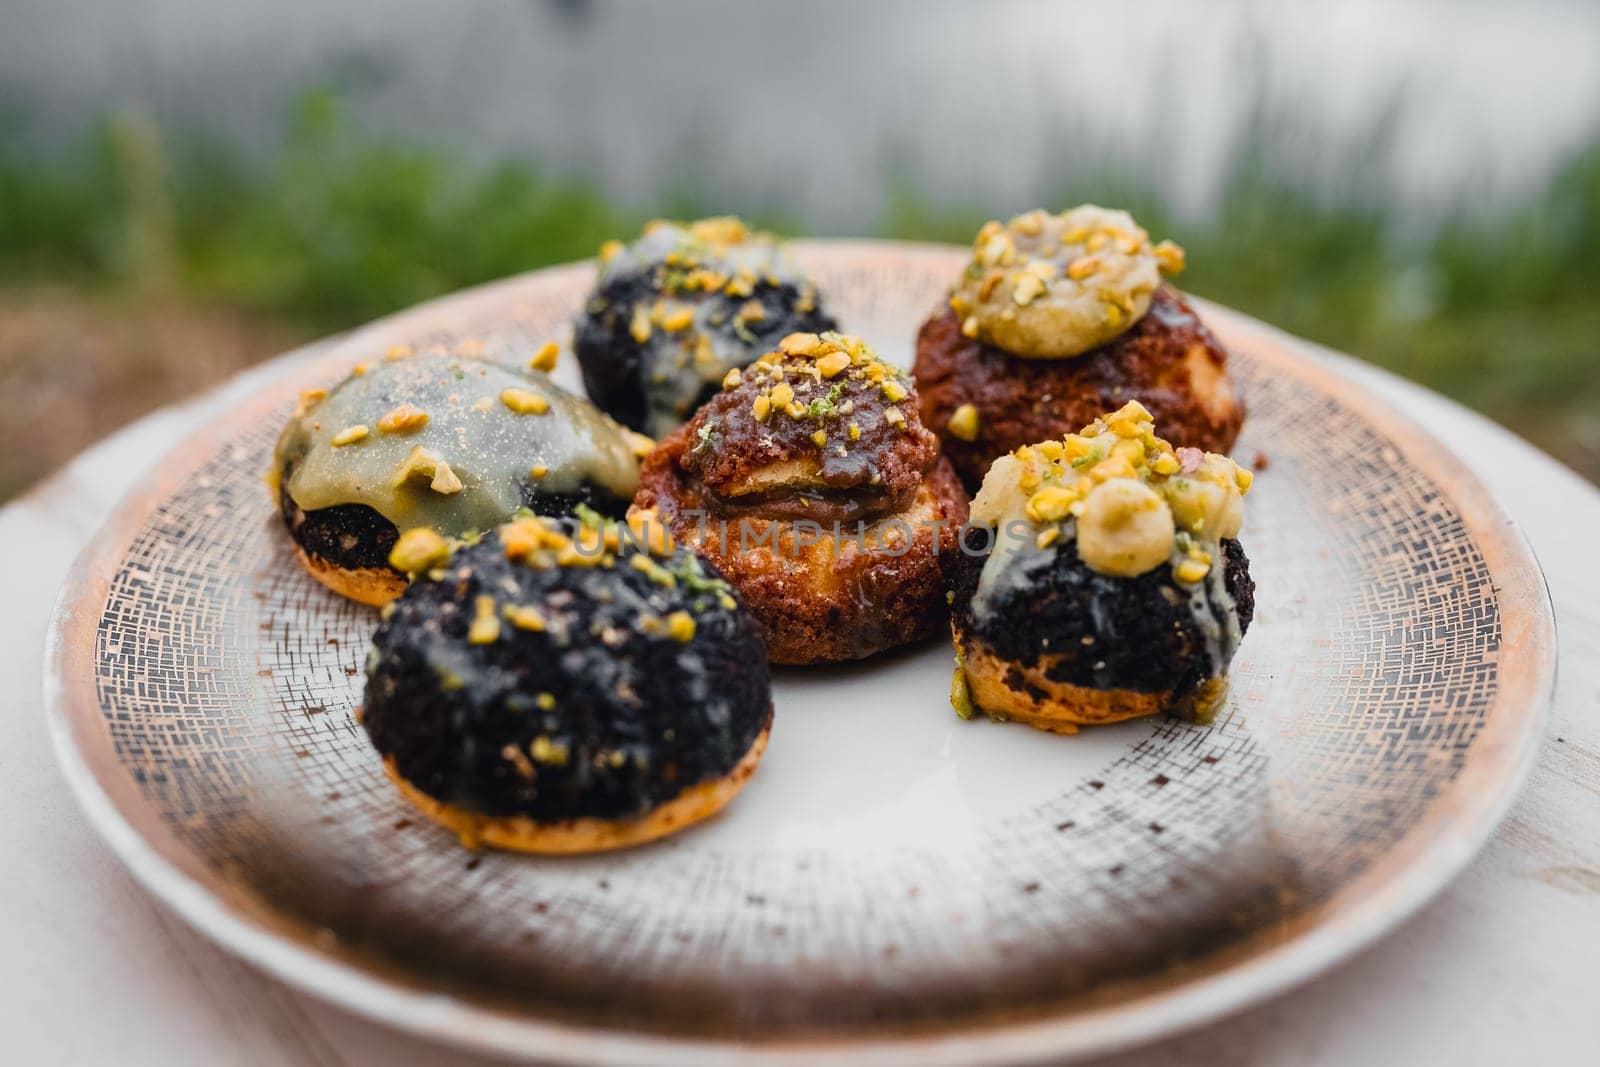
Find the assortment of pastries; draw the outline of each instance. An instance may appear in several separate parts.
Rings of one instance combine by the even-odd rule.
[[[1125,213],[1086,205],[1055,215],[1038,210],[983,226],[944,303],[921,328],[910,373],[883,362],[866,340],[838,331],[815,285],[774,240],[731,218],[651,224],[633,244],[607,243],[595,288],[574,321],[573,346],[591,402],[551,382],[558,345],[531,352],[395,349],[358,366],[340,384],[303,394],[275,449],[271,491],[304,567],[334,592],[384,609],[368,660],[362,723],[402,795],[468,844],[534,852],[582,852],[644,843],[716,813],[744,786],[764,752],[773,711],[769,664],[801,666],[865,658],[948,629],[957,654],[950,699],[956,711],[1058,732],[1165,711],[1207,723],[1224,697],[1228,666],[1254,615],[1254,586],[1238,536],[1253,475],[1226,457],[1245,416],[1221,346],[1165,277],[1183,268],[1183,250],[1151,238]]]

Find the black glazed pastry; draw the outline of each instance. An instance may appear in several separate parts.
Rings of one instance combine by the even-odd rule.
[[[958,657],[951,701],[964,716],[979,712],[1057,732],[1169,710],[1207,722],[1226,693],[1226,670],[1254,615],[1254,586],[1238,534],[1251,475],[1223,456],[1172,446],[1155,435],[1149,414],[1136,400],[1075,434],[1025,447],[994,462],[972,507],[972,522],[954,588],[952,631]]]
[[[581,852],[628,846],[672,833],[723,808],[752,775],[766,744],[772,709],[769,673],[758,627],[726,582],[691,552],[673,547],[660,527],[618,527],[586,512],[583,525],[523,516],[470,544],[446,541],[427,530],[408,531],[394,551],[395,561],[417,574],[409,589],[386,608],[368,659],[362,724],[403,794],[429,817],[458,833],[464,843],[531,852]]]
[[[601,251],[599,280],[574,326],[574,349],[582,368],[586,391],[599,407],[624,424],[659,438],[676,428],[716,391],[729,370],[746,366],[791,332],[818,332],[835,328],[834,320],[821,309],[815,285],[790,261],[773,235],[750,231],[738,218],[722,217],[681,224],[655,220],[631,246],[612,240]]]
[[[362,364],[332,390],[309,390],[278,440],[273,473],[275,500],[304,567],[329,589],[378,607],[403,590],[406,576],[387,562],[401,529],[425,526],[446,537],[493,527],[523,506],[543,515],[567,516],[581,505],[615,517],[623,516],[637,484],[638,456],[651,442],[614,423],[586,401],[557,387],[544,373],[555,362],[553,344],[528,359],[415,354],[401,348],[385,359]]]

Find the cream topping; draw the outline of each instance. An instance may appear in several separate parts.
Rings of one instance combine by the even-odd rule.
[[[1184,266],[1183,250],[1168,240],[1152,246],[1147,232],[1126,212],[1085,204],[1057,215],[1035,209],[1003,223],[991,221],[981,228],[974,242],[973,257],[950,296],[950,306],[962,319],[963,333],[1015,355],[1030,358],[1066,358],[1082,354],[1113,340],[1145,315],[1163,274],[1177,273]]]
[[[369,505],[402,530],[425,527],[449,536],[489,528],[507,520],[523,503],[523,484],[554,494],[574,492],[588,482],[626,500],[636,491],[639,449],[642,441],[583,400],[556,386],[544,373],[509,355],[463,357],[440,354],[405,355],[364,364],[330,391],[309,391],[279,438],[275,454],[279,472],[289,470],[287,492],[302,509],[313,510],[344,504]]]
[[[1015,544],[1030,538],[1040,552],[1059,541],[1071,540],[1082,562],[1098,573],[1126,578],[1146,573],[1165,563],[1182,586],[1197,586],[1221,565],[1220,541],[1237,536],[1243,521],[1243,498],[1254,477],[1227,457],[1190,448],[1176,449],[1155,434],[1152,417],[1142,404],[1132,400],[1120,410],[1097,420],[1079,433],[1025,447],[995,461],[971,507],[971,521],[998,527],[997,544],[980,580],[998,581],[988,569],[1005,570],[1020,556]]]

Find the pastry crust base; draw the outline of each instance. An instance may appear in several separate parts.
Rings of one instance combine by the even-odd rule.
[[[764,628],[770,663],[797,666],[857,660],[937,633],[947,618],[945,564],[959,553],[958,533],[968,514],[968,499],[954,471],[942,457],[933,462],[905,511],[869,523],[862,537],[847,536],[856,524],[844,524],[847,534],[836,539],[829,528],[815,541],[800,540],[796,523],[751,515],[726,518],[726,537],[718,519],[687,510],[706,507],[703,496],[688,489],[660,448],[646,460],[633,515],[644,519],[646,509],[658,508],[674,538],[717,566]],[[749,545],[741,541],[741,531],[750,531]]]
[[[367,605],[381,608],[404,592],[409,583],[405,577],[385,568],[343,568],[314,556],[296,544],[296,555],[303,567],[319,582],[337,594]]]
[[[389,756],[383,761],[386,772],[405,798],[431,820],[455,832],[466,848],[484,847],[539,854],[576,854],[617,849],[642,844],[679,831],[720,811],[741,791],[755,771],[768,742],[770,726],[760,732],[738,764],[725,776],[696,784],[643,817],[632,819],[603,819],[586,817],[545,824],[523,815],[486,815],[465,810],[430,797],[400,776]]]
[[[1105,724],[1156,714],[1172,703],[1172,692],[1145,693],[1126,689],[1096,689],[1052,680],[1045,675],[1058,657],[1044,657],[1030,665],[1015,664],[999,657],[985,642],[964,635],[959,626],[952,625],[954,641],[962,657],[968,688],[973,704],[984,712],[1055,733],[1075,733],[1080,726]],[[1011,671],[1018,672],[1027,688],[1015,688],[1006,681]]]

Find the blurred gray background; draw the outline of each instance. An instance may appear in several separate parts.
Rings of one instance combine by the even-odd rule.
[[[8,0],[0,51],[0,86],[33,102],[40,127],[65,132],[112,106],[136,105],[164,123],[205,128],[249,144],[269,144],[281,124],[285,99],[310,82],[337,81],[353,88],[361,115],[379,129],[425,134],[482,155],[530,151],[551,167],[591,174],[623,201],[647,205],[666,182],[698,182],[709,196],[744,205],[780,204],[825,231],[858,231],[882,216],[886,174],[913,177],[930,200],[982,204],[999,213],[1028,207],[1059,190],[1064,178],[1118,167],[1145,177],[1185,215],[1214,208],[1232,147],[1264,118],[1292,129],[1279,161],[1314,184],[1374,183],[1406,208],[1431,216],[1460,199],[1528,193],[1593,134],[1600,109],[1600,4],[1573,0],[1346,0],[1339,2],[1087,3],[925,0],[826,0],[808,3],[603,3],[586,0],[118,0]],[[1377,137],[1385,150],[1373,168],[1351,173]]]

